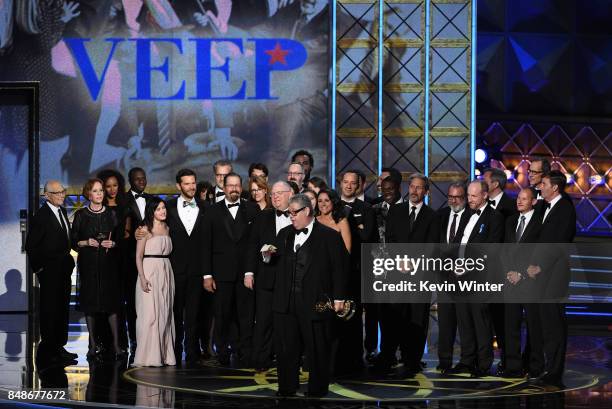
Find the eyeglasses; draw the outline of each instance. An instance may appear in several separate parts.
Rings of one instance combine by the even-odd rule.
[[[49,191],[45,193],[51,194],[60,195],[65,195],[67,191],[66,190],[66,189],[63,190],[55,192]]]
[[[287,175],[290,176],[297,176],[302,175],[305,173],[301,172],[287,172]]]
[[[305,206],[295,211],[292,210],[288,210],[290,216],[296,217],[298,214],[299,213],[307,207]]]
[[[288,190],[285,190],[283,191],[279,191],[273,192],[272,191],[271,196],[279,196],[283,194],[284,193],[288,193],[292,191]]]
[[[252,189],[251,192],[254,193],[265,192],[265,189]]]
[[[533,170],[529,169],[527,172],[529,173],[527,174],[540,174],[544,173],[544,172],[540,170],[541,171]]]

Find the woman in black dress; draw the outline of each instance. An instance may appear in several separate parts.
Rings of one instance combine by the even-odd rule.
[[[115,213],[103,205],[104,193],[103,182],[99,179],[90,179],[83,188],[83,196],[89,199],[89,205],[79,210],[75,213],[72,229],[72,248],[78,252],[77,266],[79,274],[78,289],[78,309],[85,314],[89,335],[89,345],[88,358],[100,357],[101,351],[97,342],[99,338],[97,332],[99,319],[107,319],[111,329],[115,359],[122,359],[126,353],[121,349],[119,341],[118,314],[120,307],[119,265],[120,259],[117,246],[117,239],[124,233]]]

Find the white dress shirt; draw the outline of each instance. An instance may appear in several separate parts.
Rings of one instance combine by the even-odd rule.
[[[215,203],[219,202],[225,199],[225,194],[223,190],[217,186],[215,186]],[[217,193],[220,193],[218,192],[223,193],[223,195],[217,196]]]
[[[233,206],[230,208],[229,206],[228,208],[234,220],[235,218],[236,220],[237,211],[238,213],[239,206]],[[225,202],[226,207],[230,204],[235,204],[230,202],[225,198],[224,200]],[[236,203],[240,204],[240,198],[239,200],[235,202]]]
[[[177,209],[179,217],[189,236],[193,230],[199,211],[195,198],[191,200],[195,205],[194,207],[190,206],[183,206],[186,201],[181,194],[177,201]]]
[[[461,211],[457,212],[455,212],[451,209],[449,213],[449,217],[448,222],[446,236],[447,242],[449,242],[451,230],[451,228],[455,213],[457,215],[454,234],[456,236],[460,223],[461,218],[463,214],[465,211],[465,206]]]
[[[52,204],[48,201],[47,200],[47,204],[56,218],[61,227],[62,223],[59,217],[61,217],[65,224],[67,229],[66,232],[69,239],[70,239],[69,231],[70,227],[68,220],[64,217],[63,212],[61,216],[60,215],[60,207],[58,207]]]
[[[297,251],[298,244],[301,248],[304,244],[308,239],[312,233],[313,228],[315,220],[314,218],[306,227],[308,230],[307,234],[301,233],[295,235],[294,244],[294,251]]]
[[[137,193],[132,190],[130,190],[130,192],[133,196],[134,197],[140,213],[142,221],[145,217],[146,200],[143,196],[137,199],[136,198]]]
[[[477,210],[480,210],[480,215],[475,212],[473,213],[468,222],[464,230],[464,232],[461,240],[461,244],[465,244],[468,243],[469,238],[481,215],[485,208],[486,208],[488,204],[489,203],[485,202],[482,207]]]
[[[492,198],[490,196],[489,200],[491,200],[495,202],[494,204],[488,204],[495,209],[499,204],[503,195],[503,191],[496,196]]]
[[[275,219],[276,235],[278,235],[279,231],[288,226],[292,224],[290,219],[289,216],[287,216],[283,215],[279,216],[275,214]]]
[[[548,215],[554,206],[560,201],[562,197],[559,193],[550,203],[550,207],[545,210],[544,216],[542,222],[543,223],[544,223]],[[547,203],[545,200],[545,204]]]

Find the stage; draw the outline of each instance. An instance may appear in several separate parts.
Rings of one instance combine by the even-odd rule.
[[[5,348],[0,363],[2,369],[0,377],[2,405],[8,404],[8,391],[29,390],[65,390],[65,400],[44,401],[45,405],[68,407],[97,406],[182,407],[247,407],[252,408],[275,407],[321,407],[330,408],[377,407],[410,408],[417,407],[498,408],[530,406],[552,408],[576,407],[607,408],[612,397],[612,352],[610,348],[612,338],[606,337],[605,326],[600,333],[586,332],[584,328],[571,328],[563,389],[548,389],[534,385],[522,378],[511,379],[491,376],[474,380],[466,374],[442,376],[436,369],[436,332],[432,331],[428,340],[428,350],[424,359],[426,366],[422,373],[410,378],[401,377],[400,367],[387,374],[364,372],[334,379],[329,395],[322,399],[304,399],[303,393],[307,379],[306,372],[301,375],[302,388],[297,398],[280,399],[276,397],[276,372],[274,368],[264,372],[241,368],[219,367],[214,359],[207,360],[199,367],[130,368],[127,362],[107,362],[90,364],[84,359],[88,340],[86,329],[79,321],[73,321],[67,350],[79,354],[78,364],[67,367],[37,367],[32,359],[33,345],[29,344],[24,331],[27,326],[27,316],[19,314],[0,315]],[[432,325],[436,317],[433,311],[431,315]]]

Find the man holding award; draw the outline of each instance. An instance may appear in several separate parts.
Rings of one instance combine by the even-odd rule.
[[[339,233],[334,230],[322,225],[315,220],[312,206],[309,197],[300,193],[290,198],[288,209],[292,225],[281,230],[278,235],[272,257],[277,259],[277,266],[272,308],[274,316],[273,326],[278,377],[278,396],[284,397],[295,396],[299,386],[300,353],[305,350],[309,371],[308,391],[305,396],[315,398],[325,396],[328,392],[331,365],[332,335],[332,321],[336,312],[342,313],[345,307],[345,300],[348,272],[348,254]],[[329,301],[333,309],[319,307]]]

